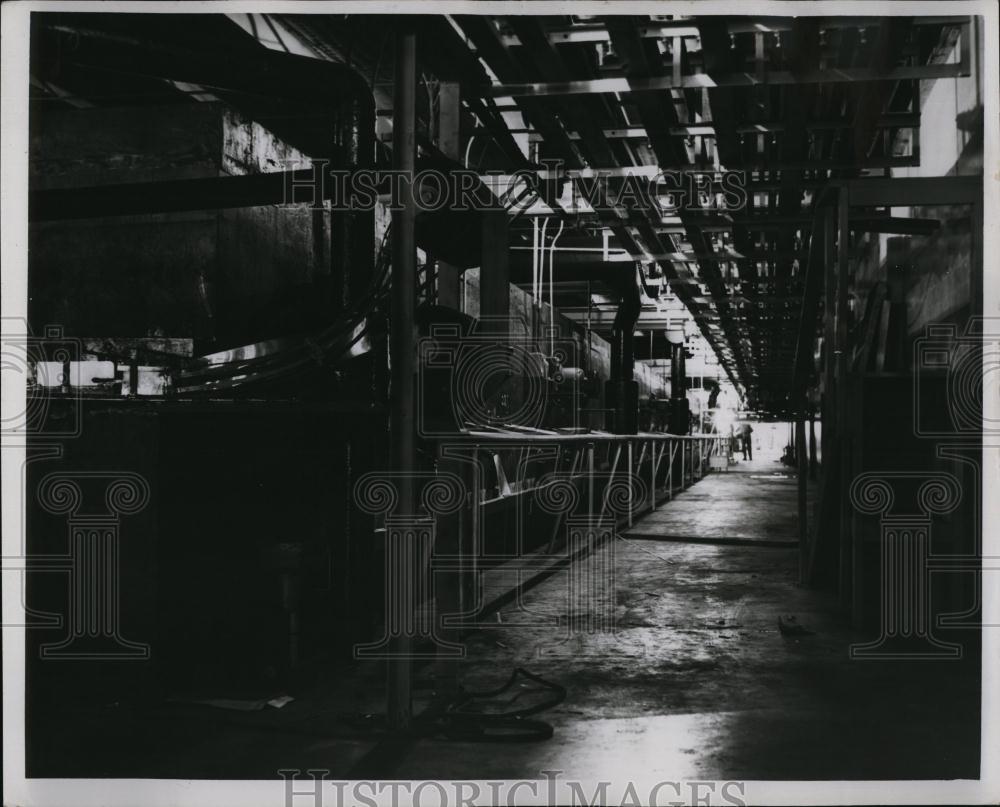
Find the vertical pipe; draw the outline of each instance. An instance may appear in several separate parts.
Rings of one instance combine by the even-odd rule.
[[[559,228],[550,246],[548,255],[549,267],[549,300],[550,304],[549,321],[550,340],[549,349],[549,355],[554,357],[555,353],[554,345],[556,318],[555,320],[556,309],[554,299],[554,256],[557,243],[564,229],[565,220],[561,218]]]
[[[415,35],[411,32],[397,33],[395,84],[393,111],[393,168],[402,173],[404,192],[400,207],[392,213],[391,327],[390,344],[391,372],[390,411],[390,432],[392,439],[392,467],[397,476],[399,498],[397,508],[400,514],[413,516],[415,505],[413,474],[416,468],[415,422],[413,405],[415,360],[413,341],[416,295],[415,208],[409,184],[415,167],[415,100],[416,92]],[[395,638],[392,655],[398,657],[388,662],[387,693],[387,720],[391,729],[406,730],[411,722],[411,683],[410,638],[404,635]],[[399,581],[405,591],[413,589],[402,581],[423,571],[411,564],[413,546],[399,557],[401,567],[391,571],[390,580]],[[403,606],[413,610],[415,603],[409,602]]]

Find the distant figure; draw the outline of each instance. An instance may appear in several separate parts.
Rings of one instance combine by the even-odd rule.
[[[741,428],[741,436],[743,459],[746,460],[752,460],[752,441],[751,437],[753,430],[749,423],[745,423]]]

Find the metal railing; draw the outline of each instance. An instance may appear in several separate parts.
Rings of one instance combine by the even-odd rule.
[[[709,472],[709,457],[729,451],[727,436],[682,436],[659,433],[620,435],[601,433],[573,434],[509,430],[460,433],[434,441],[437,467],[409,475],[409,483],[422,504],[415,512],[399,512],[399,475],[372,474],[362,477],[355,489],[360,508],[384,516],[386,601],[384,634],[379,640],[355,646],[355,658],[390,660],[390,680],[404,697],[409,691],[408,663],[417,660],[458,660],[466,655],[461,636],[484,625],[483,619],[508,602],[529,619],[518,624],[558,627],[564,635],[556,644],[563,652],[578,654],[571,640],[578,635],[614,631],[616,600],[616,546],[620,528],[701,479]],[[529,612],[522,595],[538,581],[564,567],[568,609],[563,620]],[[487,534],[494,542],[487,552]]]
[[[608,512],[607,488],[620,479],[640,480],[633,492],[642,496],[627,495],[622,520],[630,527],[636,516],[672,498],[708,473],[709,457],[729,454],[728,438],[720,435],[677,435],[662,433],[644,433],[625,435],[605,433],[563,434],[529,431],[484,431],[463,433],[437,442],[438,463],[463,462],[476,472],[471,487],[479,507],[487,509],[512,503],[521,498],[536,495],[558,478],[562,481],[580,485],[586,490],[587,514],[591,517],[605,517]]]

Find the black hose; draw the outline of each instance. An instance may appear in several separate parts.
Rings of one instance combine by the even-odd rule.
[[[464,691],[443,710],[417,719],[414,730],[423,735],[470,742],[524,742],[550,739],[554,733],[553,727],[545,721],[528,718],[554,707],[563,701],[567,694],[565,688],[547,680],[522,668],[516,668],[506,682],[496,689],[479,691]],[[489,713],[466,711],[474,701],[492,698],[502,694],[513,687],[519,677],[524,677],[551,691],[552,695],[545,700],[532,706],[501,713]]]

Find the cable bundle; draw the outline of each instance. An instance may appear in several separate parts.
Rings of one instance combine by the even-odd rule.
[[[390,259],[387,247],[391,228],[387,228],[375,264],[372,284],[365,296],[318,334],[311,337],[300,337],[292,344],[268,354],[180,371],[172,375],[175,393],[185,395],[211,393],[234,390],[249,384],[271,381],[297,373],[313,367],[342,360],[370,332],[369,315],[386,301],[389,289]]]

